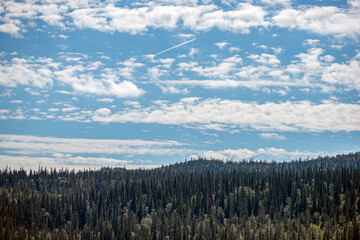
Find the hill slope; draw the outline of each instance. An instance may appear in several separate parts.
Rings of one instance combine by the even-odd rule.
[[[209,160],[190,161],[152,170],[132,170],[104,168],[98,171],[50,171],[41,170],[37,172],[13,171],[5,170],[0,172],[0,239],[93,239],[334,239],[359,239],[360,207],[360,182],[359,153],[355,153],[306,161],[298,161],[287,163],[242,162],[238,163]]]

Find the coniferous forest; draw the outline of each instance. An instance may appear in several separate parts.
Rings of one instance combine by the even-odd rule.
[[[332,157],[322,157],[281,163],[256,161],[227,162],[201,159],[176,164],[151,170],[126,170],[122,168],[103,168],[99,170],[85,170],[77,172],[61,169],[39,169],[35,171],[15,170],[5,169],[0,171],[0,239],[237,239],[360,239],[360,152]]]

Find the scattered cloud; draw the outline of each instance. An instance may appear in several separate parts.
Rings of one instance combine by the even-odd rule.
[[[220,49],[222,49],[226,47],[229,43],[227,42],[218,42],[213,45],[215,45]]]
[[[266,15],[266,11],[259,6],[255,6],[248,3],[239,3],[235,10],[225,11],[218,6],[213,4],[203,5],[192,4],[186,5],[180,5],[174,4],[164,5],[151,3],[146,6],[142,6],[130,8],[116,6],[112,3],[99,3],[84,1],[77,2],[69,1],[54,2],[48,5],[35,2],[29,2],[21,3],[13,1],[8,1],[1,4],[3,11],[2,23],[0,26],[0,31],[10,34],[15,37],[22,37],[21,33],[26,31],[26,28],[31,26],[27,20],[41,20],[46,24],[64,29],[74,26],[80,29],[93,29],[98,31],[112,33],[116,31],[134,34],[142,33],[148,31],[150,28],[170,30],[174,29],[181,24],[186,29],[201,31],[209,31],[210,29],[217,28],[224,31],[230,31],[244,33],[249,33],[251,27],[267,27],[271,24],[264,19]],[[188,34],[183,34],[179,37],[188,37]]]
[[[29,154],[52,154],[56,153],[73,154],[88,154],[92,153],[97,154],[143,154],[147,153],[156,155],[167,154],[171,155],[171,151],[176,152],[176,149],[172,149],[172,148],[186,145],[176,141],[160,141],[134,140],[86,139],[64,138],[42,137],[27,135],[14,135],[0,134],[0,148],[5,149],[19,150],[21,152],[26,152]]]
[[[202,152],[197,155],[192,155],[187,159],[196,159],[199,157],[204,157],[208,159],[233,160],[237,161],[253,159],[278,160],[283,160],[287,161],[294,160],[301,158],[315,158],[319,156],[332,155],[326,152],[322,152],[298,151],[300,150],[292,151],[288,151],[281,148],[268,147],[266,148],[260,148],[256,150],[250,150],[245,148],[241,149],[230,149],[215,151],[211,150]]]
[[[185,144],[174,141],[157,141],[135,140],[90,139],[82,139],[43,137],[24,135],[12,135],[0,134],[0,148],[4,150],[5,154],[0,155],[0,168],[4,168],[10,166],[15,169],[23,168],[28,169],[36,169],[40,166],[42,167],[63,168],[76,169],[80,170],[84,168],[98,168],[102,166],[117,167],[125,167],[130,169],[143,167],[152,168],[160,165],[143,165],[141,160],[127,160],[128,156],[149,154],[154,156],[165,155],[172,156],[176,155],[181,156],[190,156],[189,158],[205,157],[209,159],[236,160],[240,160],[253,158],[258,159],[262,158],[280,160],[290,160],[299,158],[314,157],[328,154],[323,152],[295,151],[287,151],[281,148],[266,147],[255,150],[250,150],[246,148],[217,150],[203,150],[182,148]],[[81,154],[94,154],[90,157]]]
[[[239,52],[241,49],[237,47],[229,47],[229,49],[230,53]]]
[[[47,89],[52,88],[55,79],[60,84],[70,85],[74,92],[108,96],[114,96],[119,98],[136,97],[143,95],[145,92],[143,89],[139,88],[132,82],[127,80],[119,81],[119,77],[131,78],[134,68],[143,66],[132,58],[120,63],[125,68],[119,68],[117,71],[109,69],[101,69],[102,71],[99,76],[94,73],[102,65],[101,62],[88,62],[85,64],[78,62],[83,58],[79,57],[75,59],[77,63],[67,65],[57,62],[49,58],[34,58],[36,57],[21,58],[13,57],[11,61],[3,60],[0,64],[0,85],[8,87],[15,87],[19,85],[27,85],[43,89]],[[67,91],[56,90],[58,93],[71,94],[71,92]]]
[[[313,47],[319,44],[320,42],[320,40],[318,39],[306,39],[304,43],[306,45],[312,46]]]
[[[112,103],[114,100],[113,98],[100,98],[96,100],[100,102]]]
[[[57,154],[54,156],[43,157],[35,156],[24,156],[0,155],[0,167],[4,168],[8,166],[14,169],[18,169],[23,168],[27,170],[31,169],[36,170],[40,167],[55,168],[59,169],[64,168],[79,170],[87,169],[89,168],[96,169],[101,167],[105,167],[109,166],[114,167],[122,167],[133,162],[128,160],[121,160],[112,158],[96,157],[91,157],[73,156],[69,154]],[[133,168],[137,165],[130,164],[131,168]]]
[[[289,8],[281,10],[279,13],[272,18],[273,24],[279,27],[309,31],[316,34],[325,35],[334,35],[339,37],[344,36],[350,37],[358,40],[360,33],[360,24],[359,26],[360,15],[358,11],[352,11],[352,9],[343,9],[333,6],[312,6],[310,7],[306,7],[298,10]]]
[[[187,39],[191,39],[195,38],[195,35],[193,34],[186,34],[182,33],[184,34],[178,34],[179,39],[180,38]]]
[[[10,103],[16,104],[20,104],[24,102],[21,100],[11,100]]]
[[[360,116],[356,113],[360,111],[360,106],[356,104],[337,103],[331,101],[320,104],[315,104],[309,101],[272,103],[272,102],[261,104],[254,102],[244,102],[235,100],[207,99],[202,101],[168,103],[166,102],[156,103],[152,106],[118,112],[103,118],[94,118],[93,121],[106,122],[120,122],[151,123],[177,125],[193,126],[201,128],[210,129],[216,124],[218,129],[225,129],[253,129],[259,131],[290,131],[294,132],[301,131],[317,132],[330,131],[359,131]]]
[[[286,140],[287,138],[285,136],[277,134],[278,133],[260,133],[259,136],[265,139],[270,140],[268,139],[282,140]]]
[[[19,85],[30,85],[39,88],[51,87],[54,84],[52,79],[53,73],[57,68],[58,64],[54,63],[52,59],[48,58],[38,58],[40,59],[28,58],[29,59],[13,57],[9,62],[5,60],[0,62],[0,85],[8,87],[15,87]]]
[[[242,58],[238,55],[234,55],[234,56],[224,59],[219,63],[211,66],[199,66],[197,62],[181,63],[178,64],[180,72],[181,71],[190,71],[194,72],[200,76],[206,77],[219,78],[227,78],[229,77],[229,73],[234,71],[236,70],[238,65],[242,63]]]
[[[339,64],[340,63],[335,63],[331,65],[326,68],[322,75],[322,80],[325,82],[342,86],[345,86],[348,90],[352,90],[355,89],[360,92],[360,62],[356,59],[352,59],[349,63]]]
[[[291,3],[291,0],[261,0],[261,2],[265,4],[270,6],[281,5],[285,7],[290,7]]]
[[[247,57],[259,63],[269,65],[275,65],[275,66],[280,64],[280,61],[275,55],[261,53],[263,54],[259,55],[252,54]]]

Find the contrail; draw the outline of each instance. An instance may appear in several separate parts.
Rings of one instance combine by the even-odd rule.
[[[191,42],[197,39],[198,38],[195,38],[190,40],[177,45],[169,48],[158,53],[153,56],[155,56],[159,55],[173,49],[186,44]]]

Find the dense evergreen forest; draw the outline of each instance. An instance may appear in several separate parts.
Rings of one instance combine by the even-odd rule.
[[[0,171],[0,239],[207,239],[360,239],[360,152],[332,157],[321,157],[311,160],[307,159],[281,163],[252,161],[233,162],[199,159],[151,170],[126,170],[122,168],[103,168],[97,171],[91,170],[75,171],[40,168],[36,171],[13,170],[5,169]]]

